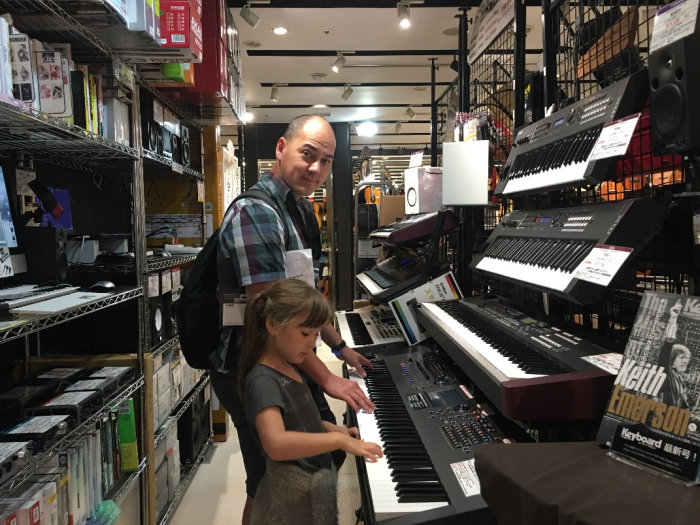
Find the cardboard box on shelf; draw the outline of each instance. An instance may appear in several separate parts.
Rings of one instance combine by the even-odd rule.
[[[160,44],[162,48],[179,48],[191,50],[196,62],[202,60],[203,47],[201,18],[192,7],[189,0],[161,0],[160,4],[161,14],[161,29]]]
[[[379,204],[379,213],[378,224],[381,226],[394,223],[399,219],[405,218],[405,199],[404,195],[382,195]]]

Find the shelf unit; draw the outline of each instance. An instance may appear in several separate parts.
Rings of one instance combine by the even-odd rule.
[[[221,115],[227,123],[241,123],[230,104],[179,107],[143,80],[121,46],[144,47],[144,39],[136,38],[122,26],[108,37],[101,30],[83,25],[88,22],[77,11],[85,2],[48,0],[0,0],[0,11],[12,13],[15,26],[32,37],[45,41],[72,43],[75,62],[98,65],[122,85],[117,69],[129,71],[134,80],[126,88],[130,93],[131,146],[127,146],[45,114],[7,97],[0,97],[0,157],[10,158],[19,153],[31,155],[43,164],[50,164],[97,176],[104,173],[123,178],[129,184],[131,200],[131,242],[134,260],[125,262],[71,265],[70,271],[72,275],[95,273],[123,274],[126,280],[133,274],[133,284],[104,299],[100,299],[71,310],[50,315],[29,316],[0,324],[0,344],[25,339],[25,375],[29,369],[28,362],[33,357],[29,336],[132,299],[137,300],[138,324],[132,327],[137,335],[138,345],[136,357],[139,377],[87,420],[34,459],[5,485],[0,483],[0,500],[6,487],[18,486],[60,450],[71,445],[115,403],[134,395],[138,415],[140,463],[136,471],[124,475],[117,485],[104,496],[118,502],[141,480],[141,523],[155,524],[154,486],[149,486],[153,471],[153,446],[156,442],[154,432],[145,421],[146,406],[152,402],[148,396],[152,374],[153,359],[160,360],[167,351],[176,349],[179,341],[176,336],[154,348],[149,348],[149,311],[146,293],[147,273],[178,267],[193,262],[196,255],[178,255],[160,260],[149,260],[146,256],[145,178],[152,180],[168,179],[203,184],[204,174],[196,168],[202,165],[201,158],[190,167],[142,148],[140,117],[140,91],[145,90],[176,115],[194,138],[192,157],[201,155],[201,125],[213,115]],[[206,445],[194,465],[185,467],[174,499],[160,522],[166,522],[187,488],[208,447]],[[206,376],[176,409],[175,416],[181,415],[197,394],[209,384]],[[109,8],[97,1],[93,8],[109,13]],[[156,46],[146,45],[147,50],[161,50]],[[120,42],[118,52],[109,46]],[[36,356],[40,353],[37,336]]]
[[[197,470],[208,454],[212,445],[212,436],[210,436],[192,465],[184,466],[181,471],[181,479],[180,484],[173,498],[169,503],[162,515],[157,521],[158,525],[166,525],[169,521],[182,499],[187,489],[191,483]]]
[[[64,450],[72,445],[80,438],[117,404],[129,398],[143,386],[144,382],[143,376],[139,376],[138,378],[109,399],[101,408],[80,424],[71,430],[62,438],[47,449],[32,457],[32,458],[24,468],[11,477],[0,483],[0,495],[5,495],[10,491],[25,482],[60,451]],[[144,457],[141,461],[146,461]]]

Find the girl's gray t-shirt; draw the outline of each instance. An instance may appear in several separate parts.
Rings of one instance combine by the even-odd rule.
[[[280,407],[285,429],[291,431],[321,433],[325,432],[318,408],[305,381],[299,382],[265,365],[256,364],[246,376],[246,386],[245,411],[254,436],[263,453],[267,457],[261,445],[255,424],[256,415],[265,408],[272,406]],[[319,455],[294,461],[309,472],[314,472],[323,468],[331,468],[332,460],[330,453]]]

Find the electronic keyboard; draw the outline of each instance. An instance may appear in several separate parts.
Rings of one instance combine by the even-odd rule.
[[[574,274],[582,261],[597,247],[622,247],[636,251],[648,242],[661,225],[665,215],[665,207],[653,199],[629,199],[585,206],[543,210],[515,211],[506,214],[469,265],[474,269],[499,279],[508,280],[524,286],[556,294],[579,304],[590,303],[605,290],[603,286],[576,278]]]
[[[617,372],[613,364],[616,360],[608,351],[573,334],[525,314],[498,298],[471,297],[467,299],[420,304],[416,310],[416,317],[434,339],[505,417],[518,420],[600,420]]]
[[[336,326],[342,338],[349,346],[357,351],[374,351],[391,344],[404,342],[404,338],[391,310],[386,306],[381,305],[360,308],[350,311],[339,311],[335,313]]]
[[[438,212],[430,212],[412,216],[381,227],[373,231],[369,235],[370,239],[378,240],[389,244],[398,245],[403,245],[420,242],[429,238],[433,233],[437,222]],[[442,229],[442,234],[453,229],[459,224],[459,220],[456,214],[450,210],[444,210],[445,217]]]
[[[489,405],[458,379],[458,372],[451,368],[439,352],[421,344],[383,356],[370,356],[374,370],[368,370],[366,379],[350,376],[377,406],[375,413],[349,411],[350,423],[357,426],[363,440],[380,444],[385,455],[376,462],[367,462],[361,457],[357,459],[364,523],[424,523],[495,523],[495,519],[481,496],[474,466],[474,450],[485,443],[504,443],[514,438],[504,433],[501,424],[507,424]]]
[[[618,159],[614,157],[591,160],[590,156],[604,126],[609,123],[639,111],[643,108],[648,96],[648,76],[646,69],[617,82],[518,131],[494,193],[511,196],[552,190],[565,187],[598,184],[609,177]]]

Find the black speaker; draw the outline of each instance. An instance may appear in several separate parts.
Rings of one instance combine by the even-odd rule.
[[[181,153],[181,140],[178,136],[171,132],[171,151],[172,161],[178,163],[182,164]]]
[[[650,117],[654,152],[658,154],[683,153],[700,153],[700,104],[691,100],[700,90],[700,70],[697,59],[693,59],[700,47],[700,33],[694,34],[665,46],[649,55],[648,62],[650,89]]]
[[[200,392],[179,418],[177,424],[177,433],[180,446],[180,455],[181,463],[185,465],[194,463],[200,451],[205,438],[202,434],[202,400],[203,392]]]
[[[185,166],[190,166],[190,135],[188,127],[181,123],[181,135],[180,139],[181,143],[181,163]]]
[[[173,133],[164,126],[161,127],[162,135],[162,142],[163,148],[161,153],[165,158],[173,160],[173,139],[176,138]]]
[[[144,148],[159,155],[163,155],[163,140],[162,133],[163,111],[161,104],[154,100],[152,96],[143,90],[141,92],[141,101],[140,112],[142,131],[142,144]]]
[[[67,242],[67,234],[66,229],[58,227],[24,227],[20,232],[18,239],[18,247],[24,252],[27,264],[27,276],[28,282],[36,283],[53,282],[65,282],[67,274],[67,256],[66,252]]]
[[[167,314],[166,314],[162,295],[157,297],[151,297],[148,299],[149,315],[150,347],[152,348],[163,342],[166,337],[166,323],[165,319]]]
[[[179,292],[168,292],[162,296],[163,298],[164,321],[165,327],[164,326],[165,337],[169,339],[177,335],[177,326],[176,311],[177,301],[180,296]]]

